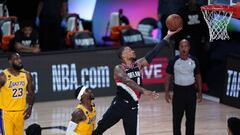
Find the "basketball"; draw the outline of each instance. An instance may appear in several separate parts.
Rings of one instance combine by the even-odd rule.
[[[182,27],[183,26],[183,22],[181,17],[177,14],[172,14],[168,16],[166,20],[166,24],[167,28],[171,31],[173,31],[177,30],[177,29]]]

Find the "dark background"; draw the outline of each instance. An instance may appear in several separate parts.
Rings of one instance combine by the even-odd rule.
[[[240,55],[229,55],[227,58],[227,63],[225,73],[225,79],[224,77],[225,82],[224,84],[222,96],[220,102],[228,105],[240,108],[240,96],[238,97],[233,97],[226,94],[227,90],[228,81],[228,77],[227,70],[231,70],[235,71],[239,73],[240,71]],[[236,84],[236,88],[237,89],[233,90],[231,88],[230,86],[230,91],[235,91],[235,90],[239,91],[240,94],[240,87],[239,87],[240,85],[239,74],[235,77],[237,77],[236,83],[232,83],[232,85]]]
[[[102,49],[94,50],[83,50],[69,51],[59,52],[43,53],[39,55],[23,55],[22,58],[25,69],[31,72],[38,72],[38,91],[36,97],[36,101],[44,101],[59,100],[70,99],[74,98],[73,90],[69,90],[57,92],[53,92],[52,83],[52,65],[61,64],[67,64],[69,65],[75,62],[76,66],[78,79],[78,85],[81,85],[80,71],[83,67],[86,68],[101,66],[109,66],[110,72],[110,87],[106,88],[98,88],[94,89],[95,96],[105,96],[114,95],[116,90],[115,85],[113,78],[113,70],[115,66],[120,63],[116,53],[117,49],[108,49],[106,50]],[[147,46],[143,47],[138,47],[134,48],[138,57],[143,57],[149,50],[153,48],[153,46]],[[163,83],[158,83],[160,84],[144,85],[151,90],[157,90],[155,91],[163,90]],[[158,56],[170,57],[171,55],[169,48],[166,47]],[[6,58],[2,57],[0,60],[2,70],[9,66]]]

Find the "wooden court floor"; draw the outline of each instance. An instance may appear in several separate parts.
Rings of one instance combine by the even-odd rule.
[[[160,98],[156,100],[151,99],[148,97],[142,97],[140,104],[140,135],[172,135],[172,120],[171,105],[166,103],[164,99],[164,95],[165,94],[161,93]],[[228,117],[233,116],[240,116],[240,110],[238,109],[221,104],[204,99],[202,103],[198,104],[197,108],[195,132],[196,135],[226,135],[226,121]],[[25,127],[33,123],[37,123],[44,127],[67,126],[68,123],[71,117],[71,113],[77,103],[76,100],[66,100],[62,101],[37,103],[34,106],[33,114],[30,119],[25,122]],[[95,103],[97,108],[97,120],[101,119],[103,114],[109,106],[113,97],[100,97],[95,99]],[[109,129],[104,135],[124,135],[124,129],[123,131],[122,121],[119,121],[116,125]],[[54,129],[47,129],[43,130],[42,135],[64,135],[64,131],[60,129],[56,128]],[[183,119],[182,127],[182,131],[184,131],[185,119]]]

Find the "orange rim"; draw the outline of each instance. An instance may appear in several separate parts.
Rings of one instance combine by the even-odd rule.
[[[233,6],[223,5],[213,5],[215,4],[211,5],[201,6],[202,11],[203,10],[216,11],[234,12],[234,7]]]

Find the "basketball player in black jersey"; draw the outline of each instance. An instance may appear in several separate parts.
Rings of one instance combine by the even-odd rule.
[[[101,135],[108,129],[115,124],[121,119],[123,120],[124,129],[126,135],[138,135],[139,133],[138,125],[139,121],[138,116],[138,101],[142,93],[143,94],[149,96],[157,97],[158,93],[148,90],[142,87],[142,79],[141,70],[150,63],[154,57],[158,54],[163,46],[168,45],[169,38],[180,30],[179,28],[178,30],[173,32],[169,31],[165,38],[149,52],[142,58],[136,60],[136,55],[134,50],[127,46],[125,46],[119,49],[119,57],[122,62],[122,64],[117,65],[114,70],[114,77],[117,87],[117,93],[111,104],[111,105],[107,111],[103,116],[102,120],[98,121],[98,126],[92,135]]]

